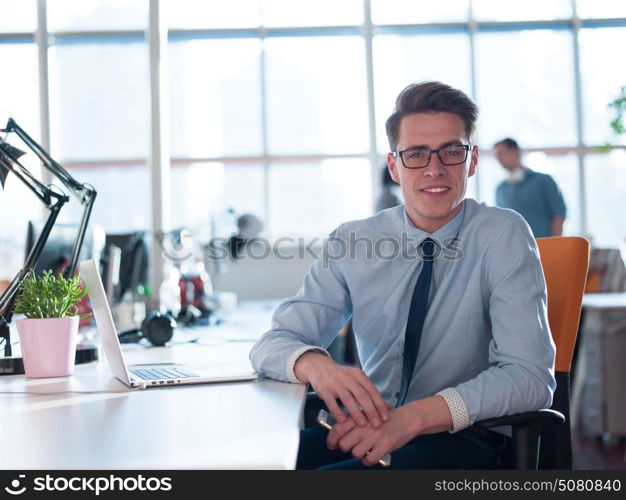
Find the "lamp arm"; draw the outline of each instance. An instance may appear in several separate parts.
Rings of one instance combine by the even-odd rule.
[[[12,314],[12,305],[23,278],[29,269],[33,268],[36,264],[62,207],[70,199],[66,195],[58,193],[43,184],[37,179],[18,161],[13,152],[0,140],[0,167],[13,174],[29,188],[51,212],[37,240],[26,259],[22,269],[0,296],[0,318],[9,321]]]
[[[78,232],[72,251],[72,255],[70,260],[70,264],[65,270],[65,277],[68,278],[73,275],[77,267],[80,251],[81,250],[91,214],[94,202],[97,194],[95,190],[91,190],[88,197],[85,198],[84,205],[85,205]]]
[[[67,189],[71,191],[79,200],[84,207],[83,213],[75,242],[73,247],[69,265],[64,272],[66,278],[71,277],[75,272],[78,262],[80,251],[82,247],[97,192],[92,186],[78,182],[64,167],[57,162],[35,141],[17,124],[13,118],[9,118],[5,129],[6,133],[13,132],[39,157],[45,167],[59,179]]]
[[[22,282],[29,270],[35,267],[52,230],[62,206],[69,201],[69,197],[64,194],[59,194],[43,184],[30,173],[19,161],[19,156],[14,149],[0,138],[0,168],[16,175],[40,200],[50,211],[48,218],[36,242],[27,257],[24,266],[12,281],[9,286],[0,296],[0,339],[4,339],[5,344],[4,353],[9,358],[12,354],[9,324],[13,314],[14,304],[20,290]],[[70,265],[65,271],[66,277],[72,276],[76,267],[97,192],[92,186],[78,182],[14,121],[10,118],[5,129],[0,130],[7,133],[14,132],[38,157],[44,166],[62,182],[64,186],[76,196],[84,207],[77,237],[74,243]]]
[[[34,268],[47,241],[63,204],[67,201],[67,197],[61,197],[57,202],[50,207],[50,214],[36,242],[27,257],[24,266],[18,273],[7,288],[0,296],[0,338],[3,338],[5,343],[4,350],[4,356],[8,357],[12,356],[12,349],[10,339],[10,331],[9,324],[12,318],[15,300],[16,300],[23,280],[30,269]]]
[[[85,203],[92,194],[95,196],[95,190],[90,186],[81,183],[76,180],[35,141],[17,124],[13,118],[10,117],[4,130],[7,132],[14,132],[39,158],[47,169],[53,173],[76,197],[80,199],[81,203]]]
[[[58,193],[43,184],[36,178],[25,168],[8,148],[6,148],[4,143],[0,141],[0,168],[4,169],[8,172],[12,173],[22,181],[42,202],[48,209],[52,209],[56,204],[61,203],[61,205],[69,201],[69,198],[63,194]]]

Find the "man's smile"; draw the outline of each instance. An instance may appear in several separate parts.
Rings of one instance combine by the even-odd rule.
[[[442,195],[450,191],[451,188],[449,186],[441,185],[430,185],[420,189],[420,191],[429,195]]]

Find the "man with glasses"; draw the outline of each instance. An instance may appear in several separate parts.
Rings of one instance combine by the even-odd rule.
[[[555,386],[553,374],[554,349],[547,322],[545,283],[534,238],[522,218],[513,211],[487,207],[465,197],[468,180],[476,171],[480,151],[472,142],[478,109],[463,92],[436,81],[409,85],[400,94],[386,125],[391,150],[386,159],[391,177],[400,184],[405,204],[379,213],[367,219],[344,223],[330,235],[321,258],[314,264],[297,295],[283,302],[276,310],[271,329],[254,345],[250,356],[254,367],[263,375],[280,380],[310,384],[337,422],[329,432],[319,425],[301,430],[297,468],[351,469],[384,466],[380,463],[391,453],[390,468],[496,468],[507,436],[471,427],[477,420],[549,407]],[[362,368],[342,366],[333,361],[325,350],[346,320],[351,319]]]

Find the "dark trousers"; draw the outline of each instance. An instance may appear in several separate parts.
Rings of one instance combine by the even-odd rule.
[[[499,456],[509,439],[504,436],[496,435],[485,437],[467,429],[454,434],[446,432],[419,436],[391,454],[391,465],[388,469],[490,469],[499,468]],[[327,430],[319,425],[300,430],[300,442],[296,469],[385,469],[379,465],[367,467],[359,460],[340,450],[329,450],[326,445]]]

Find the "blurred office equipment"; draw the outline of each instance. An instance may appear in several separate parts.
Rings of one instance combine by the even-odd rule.
[[[66,274],[67,270],[71,263],[72,253],[79,229],[78,224],[55,224],[43,248],[38,261],[34,269],[35,273],[39,275],[45,270],[52,270],[54,274]],[[80,260],[95,258],[99,260],[103,252],[105,235],[103,226],[91,225],[85,233],[83,244],[79,253]],[[43,224],[29,221],[27,230],[26,245],[26,257],[31,252],[43,228]],[[79,314],[83,315],[92,312],[87,297],[83,297],[78,304]],[[80,327],[88,325],[92,322],[89,317],[80,318]],[[86,348],[81,345],[78,350],[82,351]]]
[[[602,293],[621,292],[626,291],[626,266],[622,257],[620,250],[616,248],[592,248],[590,258],[590,263],[585,293]]]
[[[20,291],[21,283],[28,271],[36,266],[58,216],[62,206],[69,201],[69,197],[63,193],[59,193],[44,185],[20,162],[20,158],[26,153],[8,142],[9,134],[14,134],[11,138],[18,137],[38,158],[46,169],[54,175],[73,195],[77,197],[84,208],[80,224],[70,257],[70,261],[64,276],[71,276],[76,268],[96,194],[93,187],[78,182],[18,125],[13,119],[9,118],[6,127],[0,131],[6,133],[6,138],[0,138],[0,180],[3,187],[7,176],[12,173],[33,192],[50,212],[37,240],[33,242],[31,250],[26,257],[25,264],[0,297],[0,337],[4,342],[4,357],[1,366],[0,374],[8,374],[23,373],[23,364],[20,358],[13,358],[9,325],[13,315],[14,302]]]
[[[399,185],[393,181],[386,164],[384,164],[381,169],[381,177],[380,192],[375,204],[375,212],[379,212],[379,211],[394,207],[402,203],[400,199],[394,191],[398,190]]]
[[[38,260],[34,268],[35,274],[40,274],[45,270],[52,270],[55,274],[60,273],[64,274],[71,262],[72,254],[76,240],[79,226],[75,224],[55,224],[51,231]],[[91,258],[100,259],[103,250],[104,240],[104,229],[100,226],[91,226],[85,233],[83,244],[78,255],[80,260]],[[26,244],[26,257],[31,252],[43,229],[43,223],[28,221]]]
[[[157,235],[160,250],[165,258],[166,269],[164,271],[164,278],[159,288],[160,303],[159,307],[160,311],[174,317],[180,323],[189,325],[200,321],[206,323],[213,309],[209,304],[208,300],[212,293],[212,284],[205,268],[199,246],[196,242],[196,238],[188,228],[182,227]]]
[[[179,275],[180,309],[178,317],[179,321],[186,324],[201,323],[207,324],[210,316],[217,306],[213,299],[213,290],[212,281],[205,267],[204,263],[198,261],[193,267],[189,266],[185,266]]]
[[[175,274],[167,273],[164,282],[160,284],[162,308],[152,311],[147,311],[147,300],[151,294],[148,282],[148,273],[149,255],[145,231],[136,231],[129,233],[106,235],[106,250],[101,263],[101,274],[103,278],[105,290],[110,306],[114,322],[122,343],[140,342],[144,338],[151,346],[164,346],[173,336],[180,305],[180,295],[178,277],[178,271],[170,264],[170,269]],[[162,249],[167,254],[167,245],[162,245]]]
[[[105,286],[107,294],[111,303],[120,302],[126,293],[136,294],[140,288],[147,287],[148,283],[148,247],[143,230],[134,232],[118,234],[107,234],[105,240],[105,253],[102,263],[102,274],[105,278]]]
[[[587,436],[600,437],[607,439],[626,436],[626,398],[624,398],[624,382],[626,378],[626,299],[626,293],[611,293],[586,294],[583,302],[584,310],[584,318],[581,328],[582,338],[573,393],[573,417],[578,428]]]
[[[236,219],[237,228],[237,232],[230,237],[228,241],[229,255],[231,259],[236,260],[242,257],[242,252],[246,244],[251,241],[259,235],[263,227],[263,225],[259,218],[252,214],[242,214]]]
[[[626,292],[626,267],[620,250],[616,248],[593,248],[591,252],[590,262],[580,327],[580,333],[575,354],[575,369],[572,394],[572,417],[573,425],[581,430],[584,435],[591,437],[602,437],[610,441],[613,437],[626,436],[626,404],[622,394],[623,382],[626,378],[626,365],[622,362],[626,357]]]
[[[257,216],[248,213],[237,215],[233,209],[228,209],[225,214],[212,217],[210,239],[202,244],[203,262],[215,289],[219,288],[218,284],[221,277],[232,269],[231,265],[246,258],[246,248],[253,243],[260,234],[263,228],[263,223]]]
[[[228,208],[223,213],[210,215],[209,230],[207,234],[201,235],[198,240],[202,248],[203,254],[203,259],[207,266],[207,270],[214,281],[218,278],[217,277],[228,269],[227,261],[229,260],[233,250],[236,251],[241,248],[241,241],[237,235],[237,216],[233,208]]]
[[[105,238],[105,251],[101,263],[101,274],[103,278],[106,295],[112,310],[112,315],[117,329],[123,336],[123,342],[134,342],[140,340],[142,325],[146,317],[146,296],[150,293],[148,289],[148,247],[143,230],[134,232],[117,234],[107,234]]]

